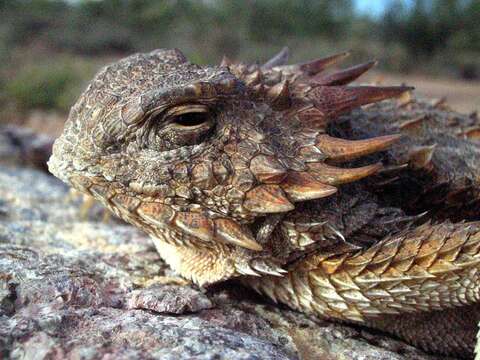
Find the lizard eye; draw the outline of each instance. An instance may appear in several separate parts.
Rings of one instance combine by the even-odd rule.
[[[215,118],[212,112],[207,106],[200,104],[185,104],[169,109],[164,113],[152,118],[151,123],[153,127],[148,136],[148,147],[161,151],[174,149],[179,147],[198,144],[205,140],[212,131],[215,124]]]
[[[191,131],[200,130],[207,127],[209,128],[212,124],[213,120],[208,108],[204,105],[190,105],[183,107],[178,107],[170,110],[167,114],[167,124],[169,124],[171,128],[173,128],[184,131]]]

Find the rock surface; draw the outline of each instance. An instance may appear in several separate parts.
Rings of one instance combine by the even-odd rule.
[[[54,139],[46,135],[35,133],[33,130],[11,125],[0,126],[0,164],[22,164],[22,166],[28,165],[47,171],[46,163],[51,153]]]
[[[90,211],[88,218],[81,216],[81,199],[71,199],[68,188],[52,177],[34,169],[0,166],[0,358],[27,359],[312,359],[434,359],[403,343],[366,330],[312,319],[279,305],[271,304],[235,282],[220,285],[206,290],[198,288],[175,276],[160,259],[148,237],[133,227],[114,220],[103,222],[101,210]]]

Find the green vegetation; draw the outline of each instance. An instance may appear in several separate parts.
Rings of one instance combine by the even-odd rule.
[[[404,63],[408,70],[419,64],[424,64],[428,65],[432,62],[442,68],[454,67],[462,71],[464,77],[474,77],[476,72],[480,71],[480,63],[478,59],[480,52],[480,26],[478,20],[480,12],[480,0],[439,0],[435,1],[417,0],[412,7],[407,7],[401,2],[393,2],[391,7],[386,12],[378,24],[381,43],[399,43],[407,52],[412,61]],[[480,76],[477,72],[476,76]]]
[[[78,95],[85,83],[100,65],[125,54],[162,47],[177,47],[183,50],[191,60],[199,63],[218,62],[222,55],[249,60],[266,58],[286,44],[293,49],[293,61],[347,49],[353,50],[353,62],[377,58],[385,69],[401,72],[418,71],[469,78],[479,77],[480,68],[480,26],[477,18],[480,13],[480,0],[420,0],[412,1],[392,0],[384,14],[377,19],[356,13],[353,0],[251,0],[247,2],[228,0],[205,1],[193,0],[105,0],[101,1],[33,0],[0,0],[0,104],[14,104],[17,110],[40,108],[66,111]]]
[[[78,96],[81,90],[80,85],[84,79],[92,76],[94,72],[90,66],[80,66],[73,61],[73,59],[66,57],[61,57],[47,63],[33,63],[21,68],[13,79],[6,84],[6,92],[7,96],[13,99],[20,108],[25,109],[33,109],[37,108],[46,109],[56,109],[66,112]]]

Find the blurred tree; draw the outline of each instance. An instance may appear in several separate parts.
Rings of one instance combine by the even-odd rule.
[[[48,59],[63,54],[93,58],[109,57],[161,47],[180,47],[197,63],[218,60],[223,53],[237,58],[258,59],[266,56],[287,43],[304,56],[315,53],[352,49],[358,58],[373,57],[390,60],[381,62],[383,66],[402,71],[422,68],[429,71],[450,69],[469,78],[478,76],[480,65],[480,0],[389,0],[385,12],[377,17],[356,13],[356,0],[246,0],[242,2],[233,0],[0,0],[0,86],[9,82],[13,74],[42,56]]]
[[[472,47],[476,50],[480,49],[480,41],[476,41],[480,33],[480,27],[478,23],[478,17],[480,13],[480,0],[415,0],[412,6],[406,6],[404,2],[391,2],[390,6],[384,14],[380,23],[380,32],[385,42],[401,42],[416,56],[433,56],[435,52],[448,46],[451,38],[457,38],[457,46],[461,46],[465,49]]]
[[[337,39],[345,34],[350,25],[353,18],[353,8],[351,0],[321,0],[317,1],[301,0],[294,1],[290,0],[265,0],[261,1],[249,1],[249,29],[254,40],[269,41],[277,37],[296,36],[302,37],[323,34]]]
[[[57,27],[59,20],[68,10],[68,4],[63,1],[45,0],[32,0],[28,1],[14,0],[5,0],[0,5],[3,27],[6,27],[6,42],[11,46],[15,46],[27,44],[32,41],[41,37],[49,29]]]

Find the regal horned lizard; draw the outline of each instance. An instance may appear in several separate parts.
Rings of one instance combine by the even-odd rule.
[[[285,50],[263,65],[234,63],[225,58],[220,66],[203,67],[190,63],[179,50],[157,50],[147,54],[135,54],[101,70],[72,109],[62,136],[55,143],[49,166],[51,172],[80,191],[90,194],[121,218],[151,235],[161,256],[177,272],[201,286],[236,278],[278,303],[328,319],[358,323],[394,334],[431,353],[471,357],[478,320],[480,249],[479,123],[476,117],[461,116],[446,109],[443,103],[430,104],[407,97],[408,87],[347,86],[372,66],[372,62],[325,75],[322,71],[345,57],[346,53],[295,65],[285,65],[287,54]],[[401,99],[375,103],[395,96]]]

